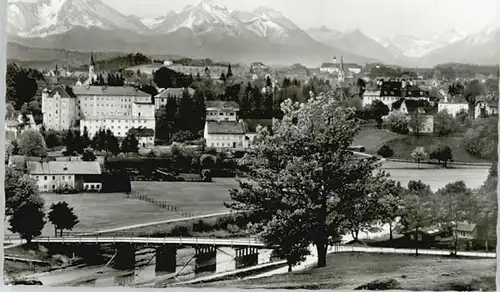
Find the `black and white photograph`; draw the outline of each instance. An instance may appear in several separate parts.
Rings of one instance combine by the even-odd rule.
[[[89,288],[158,288],[449,291],[496,291],[496,279],[499,91],[500,87],[500,1],[494,0],[46,0],[6,0],[0,27],[7,34],[0,92],[5,98],[3,258],[3,281],[6,286],[84,287]]]

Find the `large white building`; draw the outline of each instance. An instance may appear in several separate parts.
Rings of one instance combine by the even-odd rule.
[[[391,109],[393,103],[403,98],[407,100],[423,100],[430,101],[430,97],[426,92],[415,87],[407,87],[405,83],[400,81],[391,81],[387,82],[383,82],[380,87],[376,90],[368,90],[364,92],[363,97],[362,106],[364,107],[371,104],[374,100],[379,100]]]
[[[445,111],[454,117],[459,113],[463,111],[468,112],[469,108],[469,107],[468,103],[439,103],[438,106],[438,112],[442,112]]]
[[[61,131],[70,129],[75,123],[78,118],[78,112],[79,112],[76,98],[69,95],[65,88],[62,86],[57,86],[50,90],[45,88],[42,93],[42,105],[43,123],[46,129],[50,130]]]

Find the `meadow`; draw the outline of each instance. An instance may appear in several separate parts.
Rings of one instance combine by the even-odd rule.
[[[376,280],[382,280],[391,279],[396,281],[399,287],[393,290],[426,291],[469,291],[473,290],[496,291],[495,279],[496,273],[496,266],[495,259],[457,259],[443,257],[415,256],[395,254],[343,253],[341,254],[332,254],[328,256],[327,266],[323,268],[317,268],[251,280],[237,280],[225,281],[196,285],[200,287],[256,289],[333,289],[352,290]]]
[[[157,205],[132,197],[127,198],[125,194],[90,193],[71,195],[63,195],[42,193],[47,211],[52,203],[67,201],[81,221],[74,227],[73,232],[88,232],[144,223],[173,219],[182,218],[180,213],[167,210]],[[188,212],[195,216],[218,213],[228,211],[224,206],[224,202],[230,202],[229,190],[239,186],[234,178],[214,178],[214,182],[210,183],[194,182],[152,182],[148,181],[132,182],[132,192],[145,195],[158,201],[167,203],[176,207],[180,210]],[[435,191],[449,183],[462,180],[471,188],[479,188],[486,179],[488,172],[488,167],[455,166],[455,168],[443,169],[436,165],[421,165],[421,169],[417,169],[416,164],[410,163],[384,162],[383,169],[390,174],[391,178],[400,182],[405,186],[411,180],[420,180],[429,185]],[[54,236],[53,224],[47,223],[41,234],[45,236]],[[5,226],[5,235],[13,235],[8,229],[8,222]]]

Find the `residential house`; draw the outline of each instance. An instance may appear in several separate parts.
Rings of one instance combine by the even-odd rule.
[[[407,100],[423,100],[430,101],[429,97],[428,92],[424,91],[417,87],[413,86],[408,86],[408,83],[405,81],[388,81],[378,80],[378,88],[375,90],[366,90],[363,95],[363,106],[370,105],[373,101],[378,100],[382,102],[391,109],[392,104],[404,97]]]
[[[483,99],[479,99],[476,103],[474,117],[476,119],[480,117],[482,113],[486,113],[488,116],[492,116],[498,115],[499,111],[498,110],[498,101],[487,100]]]
[[[98,191],[102,190],[102,183],[101,179],[102,171],[99,162],[95,161],[91,162],[81,161],[51,161],[47,162],[27,161],[27,171],[30,177],[34,179],[38,187],[41,192],[54,192],[56,189],[65,187],[79,190]]]
[[[184,93],[186,93],[191,97],[194,95],[195,91],[193,88],[166,88],[168,89],[164,89],[154,97],[155,110],[159,110],[161,107],[166,105],[167,103],[168,97],[174,97],[178,99],[181,99]]]
[[[461,103],[445,102],[442,102],[438,103],[438,112],[441,112],[446,111],[451,115],[454,117],[458,114],[463,111],[468,112],[469,107],[468,103]]]
[[[425,105],[426,101],[422,100],[403,99],[403,98],[392,104],[392,111],[398,111],[406,115],[408,120],[409,125],[408,126],[410,133],[415,133],[417,129],[413,129],[413,125],[420,125],[418,133],[423,134],[428,134],[433,133],[434,129],[434,117],[431,112],[426,112]],[[410,122],[414,119],[418,119],[418,121]]]
[[[154,144],[155,140],[155,131],[154,129],[144,128],[131,128],[128,132],[128,134],[133,134],[137,139],[139,143],[139,147],[146,148],[152,147],[156,144]]]
[[[218,149],[237,148],[244,148],[246,144],[249,144],[249,138],[245,138],[245,127],[243,121],[239,122],[235,121],[207,121],[205,125],[204,132],[204,138],[206,141],[206,147],[213,147]]]
[[[239,105],[233,101],[206,101],[206,121],[227,121],[238,122],[238,113],[240,109]]]
[[[20,134],[24,131],[29,129],[34,130],[38,130],[32,114],[28,114],[24,119],[22,114],[15,114],[6,118],[5,122],[5,126],[6,140],[10,141],[17,139]]]

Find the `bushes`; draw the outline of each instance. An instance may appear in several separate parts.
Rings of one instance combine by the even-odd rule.
[[[468,153],[477,157],[490,160],[495,160],[497,152],[498,134],[498,117],[492,117],[492,118],[476,120],[473,124],[471,128],[467,131],[464,137],[464,148]]]
[[[205,182],[212,182],[212,178],[211,171],[208,169],[204,169],[201,174],[202,176],[202,181]]]
[[[404,114],[397,112],[391,112],[388,117],[387,120],[388,125],[390,130],[395,133],[406,135],[409,133],[408,122]]]
[[[377,154],[385,158],[389,158],[393,156],[394,154],[393,150],[388,146],[387,145],[383,145],[377,152]]]

